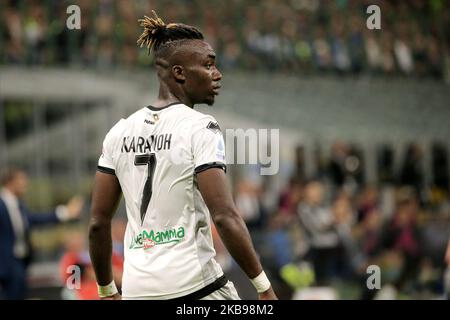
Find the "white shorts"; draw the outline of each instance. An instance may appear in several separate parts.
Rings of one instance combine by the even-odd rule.
[[[224,286],[205,297],[199,300],[241,300],[235,288],[233,283],[229,280]]]

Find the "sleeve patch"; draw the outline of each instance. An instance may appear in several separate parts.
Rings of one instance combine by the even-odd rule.
[[[210,130],[215,133],[219,133],[217,132],[221,131],[220,127],[217,122],[210,121],[207,126],[206,128]]]

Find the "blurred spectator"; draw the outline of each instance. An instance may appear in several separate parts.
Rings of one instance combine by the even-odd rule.
[[[347,44],[345,25],[341,18],[339,16],[335,16],[332,22],[332,27],[333,33],[331,42],[332,52],[334,67],[340,74],[348,72],[350,70],[351,66],[350,56]]]
[[[384,32],[383,32],[381,37],[382,59],[382,69],[383,73],[387,75],[391,75],[394,74],[395,70],[395,61],[393,51],[393,39],[392,35],[390,31],[386,31]]]
[[[64,286],[62,293],[62,298],[70,300],[98,300],[98,289],[95,275],[87,247],[86,236],[85,232],[78,230],[74,230],[67,233],[64,242],[65,251],[60,260],[60,273]],[[117,245],[117,240],[124,237],[123,220],[114,219],[112,224],[113,251],[112,256],[113,276],[119,290],[121,289],[121,283],[123,271],[123,252]],[[79,287],[69,286],[68,284],[74,285],[72,278],[74,274],[72,271],[74,266],[78,267],[80,272]]]
[[[238,209],[242,216],[250,232],[260,230],[264,227],[266,213],[262,203],[260,200],[260,192],[258,187],[250,181],[244,180],[237,184],[236,189],[236,197],[235,202]]]
[[[378,73],[382,70],[383,66],[383,56],[382,49],[380,45],[380,42],[375,33],[374,33],[369,30],[365,30],[365,50],[368,68],[370,72],[374,74]]]
[[[423,154],[422,150],[419,145],[413,143],[408,146],[404,159],[402,169],[400,175],[400,184],[413,187],[420,196],[422,191],[424,180],[422,163],[423,159]]]
[[[428,60],[427,54],[427,50],[426,45],[425,38],[422,33],[419,32],[414,35],[413,44],[413,57],[415,66],[415,70],[416,74],[420,77],[424,77],[426,76],[428,71],[427,68],[427,58]]]
[[[360,197],[357,209],[357,213],[358,215],[356,220],[361,221],[365,220],[366,216],[371,213],[378,208],[379,205],[378,200],[378,190],[375,186],[371,185],[367,185],[362,191],[360,195]]]
[[[357,242],[352,231],[356,223],[356,211],[354,211],[350,197],[346,193],[341,192],[332,204],[332,211],[334,219],[335,228],[339,238],[339,252],[337,257],[338,263],[337,268],[337,274],[341,277],[347,279],[351,278],[354,274],[362,272],[362,268],[364,267],[366,261],[365,257],[361,252]]]
[[[365,29],[363,25],[362,19],[355,14],[351,15],[350,23],[349,40],[348,49],[350,57],[351,62],[352,72],[359,73],[363,70],[365,61],[364,52],[364,31]]]
[[[331,156],[329,164],[328,171],[332,184],[337,187],[342,187],[346,181],[347,176],[347,172],[345,163],[347,158],[349,155],[349,149],[347,145],[339,141],[334,143],[332,147]]]
[[[403,22],[398,24],[397,37],[394,42],[394,50],[397,63],[401,72],[406,75],[410,75],[413,72],[414,68],[412,52],[410,47],[407,32],[407,28],[410,27]]]
[[[383,218],[379,210],[377,208],[373,208],[366,213],[360,224],[360,230],[358,230],[359,236],[359,240],[362,251],[365,256],[372,259],[381,253],[382,247]]]
[[[281,193],[279,199],[279,210],[281,215],[292,217],[292,216],[296,216],[297,212],[297,208],[302,198],[302,185],[300,181],[297,177],[291,177],[288,185]]]
[[[60,274],[64,285],[62,295],[65,300],[91,300],[98,299],[97,287],[95,275],[87,250],[85,233],[76,230],[66,233],[64,241],[65,252],[60,261]],[[80,279],[72,280],[72,277],[80,275]],[[72,271],[74,270],[80,271],[78,273]],[[73,267],[77,267],[79,269],[73,269]],[[78,287],[74,286],[78,283]]]
[[[323,27],[319,26],[316,30],[316,33],[314,37],[313,43],[314,61],[316,66],[319,71],[326,71],[330,69],[332,62],[332,57],[331,50],[330,46],[326,37],[325,31]]]
[[[27,270],[32,258],[32,249],[30,239],[30,233],[31,229],[38,226],[56,224],[60,222],[78,218],[81,212],[83,201],[80,197],[74,197],[64,206],[58,206],[54,212],[43,214],[32,214],[21,201],[27,190],[28,184],[28,178],[26,173],[19,169],[7,169],[1,177],[0,214],[0,297],[7,299],[22,299],[26,298],[27,290]]]
[[[270,244],[272,254],[269,260],[273,267],[278,269],[291,262],[295,256],[295,245],[291,236],[291,228],[297,219],[297,208],[302,196],[302,186],[299,180],[295,177],[291,177],[287,186],[282,191],[278,199],[278,207],[274,215],[271,216],[269,224],[268,232],[264,234],[263,240]],[[257,243],[263,252],[264,250],[264,243]]]
[[[22,62],[24,51],[22,40],[23,33],[21,17],[19,13],[15,8],[11,7],[6,7],[3,13],[2,18],[4,26],[4,36],[5,50],[4,54],[6,63],[11,63],[13,64]]]
[[[444,275],[444,285],[446,297],[447,300],[450,300],[450,238],[449,238],[446,251],[445,258],[446,267]]]
[[[24,28],[25,43],[28,48],[27,52],[28,54],[27,60],[32,64],[41,64],[45,61],[44,57],[45,51],[45,43],[48,31],[48,23],[44,7],[36,3],[31,3],[29,10],[29,15],[25,21]]]
[[[422,252],[422,239],[420,230],[417,219],[419,209],[419,205],[417,197],[407,189],[402,189],[400,193],[397,208],[392,221],[388,225],[383,238],[383,246],[389,249],[399,252],[402,256],[404,261],[401,273],[396,284],[397,288],[402,288],[407,285],[409,280],[417,278],[419,264]]]
[[[323,206],[323,200],[324,186],[320,181],[314,180],[306,184],[305,189],[305,201],[300,204],[298,208],[298,215],[309,245],[309,251],[306,258],[311,260],[313,264],[316,277],[316,281],[318,285],[322,285],[328,282],[335,275],[337,264],[337,257],[339,249],[339,237],[335,227],[334,219],[331,208]]]

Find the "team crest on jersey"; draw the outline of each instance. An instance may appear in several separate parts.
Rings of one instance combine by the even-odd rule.
[[[215,133],[219,132],[221,130],[220,127],[217,122],[214,122],[210,121],[207,126],[206,128],[209,129]]]
[[[146,119],[143,121],[147,124],[153,125],[160,119],[158,114],[153,114],[152,116],[153,118],[153,122],[152,120],[148,120]]]

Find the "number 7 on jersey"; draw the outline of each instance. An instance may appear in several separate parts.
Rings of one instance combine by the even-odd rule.
[[[147,179],[143,191],[141,204],[140,209],[141,223],[143,223],[145,216],[152,194],[152,185],[153,177],[156,165],[156,157],[154,153],[149,154],[141,155],[136,155],[134,163],[135,166],[141,166],[148,165],[148,172]]]

